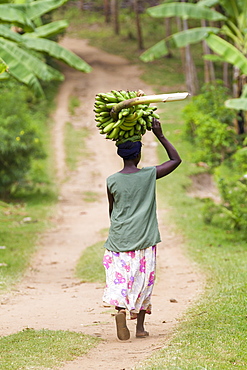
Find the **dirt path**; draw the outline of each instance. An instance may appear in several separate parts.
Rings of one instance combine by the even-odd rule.
[[[172,332],[176,323],[192,301],[197,298],[201,290],[201,283],[195,267],[183,256],[183,242],[180,236],[174,234],[162,225],[162,215],[166,210],[159,209],[160,227],[163,241],[158,248],[158,279],[154,289],[153,300],[153,315],[147,316],[146,325],[151,337],[141,340],[134,337],[134,321],[128,323],[132,334],[130,341],[120,342],[116,339],[114,320],[109,311],[102,303],[103,286],[99,284],[81,284],[74,276],[74,267],[83,250],[101,239],[100,231],[109,227],[107,204],[105,193],[105,177],[120,169],[121,163],[117,156],[114,143],[105,140],[96,130],[92,108],[96,92],[114,89],[142,89],[147,93],[153,93],[139,78],[139,71],[122,58],[110,55],[87,45],[86,41],[65,38],[62,43],[85,59],[94,69],[91,74],[85,75],[69,68],[65,70],[66,78],[60,89],[57,99],[57,109],[54,115],[54,146],[56,150],[57,177],[61,185],[60,199],[54,221],[55,227],[42,236],[39,249],[33,260],[30,268],[21,282],[13,292],[1,296],[1,320],[0,335],[6,335],[17,332],[27,327],[38,329],[42,328],[77,331],[102,337],[104,341],[87,355],[63,366],[62,370],[93,369],[110,370],[131,369],[153,353],[157,348],[161,348]],[[68,173],[64,164],[63,131],[65,122],[71,121],[67,109],[69,95],[76,95],[80,97],[81,102],[79,119],[73,121],[73,125],[89,127],[92,136],[88,143],[89,157],[80,162],[78,169],[72,173]],[[155,147],[152,134],[148,132],[145,136],[145,143],[142,166],[156,164]],[[82,196],[86,190],[99,193],[99,201],[92,203],[85,203]],[[177,303],[172,303],[169,299],[176,299]]]

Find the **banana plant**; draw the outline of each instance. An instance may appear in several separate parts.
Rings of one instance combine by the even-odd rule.
[[[205,40],[211,49],[220,55],[222,60],[237,66],[244,74],[247,67],[247,61],[246,57],[247,51],[247,1],[237,0],[202,0],[195,4],[189,3],[166,3],[153,7],[147,9],[147,13],[153,17],[160,18],[179,17],[183,19],[195,19],[213,21],[221,21],[222,27],[197,27],[184,31],[176,33],[161,41],[144,52],[140,57],[145,62],[151,61],[167,54],[168,50],[166,46],[167,41],[173,40],[175,46],[179,48]],[[223,10],[224,14],[209,8],[216,5],[220,5]],[[224,43],[224,48],[222,48],[223,43],[220,35],[228,38]],[[231,53],[237,52],[235,59],[230,57]]]
[[[46,64],[45,56],[48,55],[67,64],[68,65],[82,72],[90,72],[91,68],[85,61],[72,52],[66,49],[54,41],[48,38],[57,34],[66,29],[69,24],[65,21],[51,22],[48,24],[37,27],[35,21],[48,12],[64,4],[68,0],[42,0],[19,4],[0,4],[0,54],[9,67],[9,73],[2,73],[0,79],[7,78],[11,76],[30,87],[38,97],[43,97],[44,95],[41,85],[41,81],[63,80],[64,76],[57,70]],[[13,30],[12,24],[21,28],[21,34]]]
[[[228,108],[232,109],[239,110],[247,111],[247,85],[244,86],[241,96],[239,97],[241,98],[230,99],[225,102],[225,106]]]

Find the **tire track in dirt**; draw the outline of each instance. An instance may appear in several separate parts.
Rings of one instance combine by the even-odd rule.
[[[101,284],[82,283],[74,277],[74,269],[77,261],[84,249],[102,239],[101,231],[109,227],[108,208],[105,189],[105,180],[107,176],[119,170],[121,166],[121,160],[117,157],[114,143],[103,139],[95,127],[93,106],[96,93],[113,89],[142,89],[148,94],[153,91],[140,80],[140,71],[123,58],[108,54],[88,45],[86,41],[64,38],[61,43],[79,55],[93,67],[93,73],[84,74],[65,67],[65,82],[61,85],[57,98],[57,107],[53,117],[54,123],[53,134],[57,175],[60,186],[60,197],[53,222],[53,228],[41,236],[38,249],[29,268],[24,277],[14,290],[1,296],[1,320],[0,335],[8,335],[26,328],[79,331],[83,333],[101,337],[104,341],[86,355],[62,366],[60,370],[95,369],[108,370],[132,369],[159,348],[163,346],[170,337],[176,324],[190,304],[197,298],[202,290],[201,278],[195,266],[183,255],[183,241],[181,236],[176,235],[163,224],[162,219],[167,210],[159,209],[160,229],[163,241],[158,247],[158,276],[153,295],[153,314],[146,317],[146,325],[151,337],[144,339],[134,338],[135,326],[134,321],[129,321],[131,336],[129,341],[121,342],[116,339],[114,319],[109,308],[103,306],[102,301],[103,288]],[[88,156],[81,160],[76,171],[69,173],[66,168],[63,144],[65,123],[72,120],[68,113],[68,100],[70,95],[77,95],[82,103],[72,124],[78,127],[87,127],[90,131],[90,137],[87,141]],[[157,164],[152,133],[146,133],[141,166]],[[98,193],[98,202],[86,203],[83,199],[83,194],[86,190]],[[170,298],[175,298],[178,303],[171,303]]]

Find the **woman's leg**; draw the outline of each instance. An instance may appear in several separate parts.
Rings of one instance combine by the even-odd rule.
[[[136,337],[139,338],[143,338],[148,336],[149,334],[144,328],[144,322],[145,318],[146,310],[140,310],[140,311],[137,316],[136,334]]]

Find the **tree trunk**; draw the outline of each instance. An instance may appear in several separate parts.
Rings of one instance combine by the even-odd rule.
[[[185,69],[185,48],[180,48],[180,52],[181,60],[183,68],[184,71]],[[183,30],[182,26],[182,22],[180,18],[176,17],[177,28],[178,32],[181,32]]]
[[[120,33],[119,19],[119,15],[118,11],[119,9],[118,4],[118,0],[111,0],[111,10],[113,25],[114,29],[114,33],[117,35],[121,34]]]
[[[188,92],[192,95],[196,95],[199,89],[199,87],[198,82],[195,65],[191,54],[190,44],[185,47],[185,70],[186,84]],[[188,30],[188,23],[186,19],[184,19],[183,22],[183,30]],[[186,0],[181,0],[181,2],[186,2]]]
[[[223,65],[223,78],[224,86],[228,88],[230,87],[229,80],[229,64],[226,62],[224,62]]]
[[[111,17],[110,7],[110,3],[109,0],[104,0],[104,11],[105,21],[106,23],[110,23]]]
[[[170,16],[169,18],[165,18],[165,36],[166,38],[170,36],[172,34],[171,27],[171,23],[172,19]],[[170,58],[172,57],[172,53],[169,45],[169,41],[165,44],[167,44],[168,51],[168,55],[167,53],[166,58]]]
[[[215,74],[213,62],[209,60],[204,59],[204,82],[207,83],[214,82],[215,80]],[[204,55],[209,54],[211,54],[211,50],[208,46],[205,40],[202,41],[203,49],[203,53]],[[201,22],[201,26],[204,27],[205,27],[208,25],[206,20],[202,20]]]
[[[134,0],[133,6],[135,14],[136,24],[137,33],[138,45],[139,50],[143,50],[144,48],[142,33],[141,25],[140,21],[139,10],[139,0]]]

